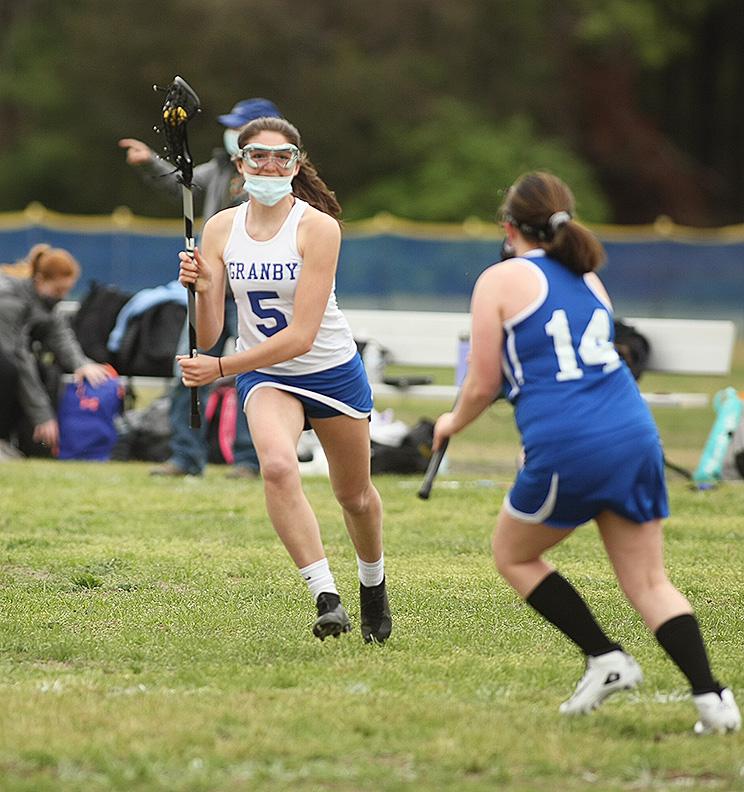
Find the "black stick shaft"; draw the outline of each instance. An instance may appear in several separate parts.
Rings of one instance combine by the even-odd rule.
[[[446,438],[442,443],[438,450],[434,452],[429,461],[423,482],[418,492],[418,497],[425,500],[429,498],[433,483],[443,459],[450,439]]]
[[[682,475],[689,480],[692,480],[693,474],[688,470],[682,467],[677,465],[670,462],[665,458],[664,461],[665,466],[674,471]]]
[[[190,255],[194,256],[195,242],[193,232],[193,195],[190,187],[183,184],[183,191],[184,227],[186,252]],[[196,311],[195,286],[189,283],[188,293],[189,353],[190,357],[196,357],[198,353],[197,346]],[[190,387],[191,400],[190,429],[201,429],[201,414],[198,387]]]
[[[419,499],[428,499],[435,479],[443,459],[449,443],[450,438],[446,437],[438,450],[434,452],[428,463],[424,480],[418,492]],[[452,409],[456,406],[460,391],[455,399]]]

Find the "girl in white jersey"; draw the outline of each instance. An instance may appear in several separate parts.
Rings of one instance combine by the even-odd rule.
[[[238,165],[251,200],[213,215],[205,225],[200,248],[191,256],[181,252],[180,282],[195,285],[198,345],[208,350],[222,331],[225,278],[229,278],[238,308],[239,332],[236,354],[218,358],[205,355],[179,357],[184,384],[197,387],[228,375],[237,375],[237,384],[260,463],[268,512],[273,525],[316,600],[318,615],[312,630],[320,640],[352,629],[326,558],[318,522],[303,492],[296,449],[302,429],[313,427],[328,459],[331,483],[357,554],[360,587],[361,629],[365,642],[386,641],[392,629],[385,583],[381,499],[370,478],[369,416],[372,408],[371,390],[348,324],[335,303],[335,277],[341,238],[338,203],[305,156],[297,129],[284,119],[264,117],[250,122],[240,131]]]
[[[494,401],[505,376],[525,450],[525,460],[499,514],[492,544],[497,569],[525,601],[578,645],[586,657],[586,673],[560,711],[566,715],[588,713],[614,692],[635,687],[643,680],[640,665],[605,634],[576,590],[543,556],[581,524],[594,519],[622,589],[664,649],[689,680],[700,717],[694,728],[697,733],[737,731],[742,720],[732,693],[713,678],[703,640],[689,602],[669,581],[663,564],[662,519],[668,513],[662,451],[655,424],[632,379],[613,346],[610,301],[595,272],[605,258],[600,242],[572,219],[574,198],[564,183],[547,173],[530,173],[510,188],[501,213],[515,257],[494,265],[480,276],[473,292],[470,366],[454,410],[441,416],[435,425],[434,448],[472,422]]]

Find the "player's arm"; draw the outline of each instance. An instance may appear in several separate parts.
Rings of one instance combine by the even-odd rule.
[[[290,343],[295,344],[304,351],[309,351],[314,342],[319,330],[333,286],[336,275],[341,242],[341,231],[338,222],[329,215],[311,208],[306,211],[298,229],[298,247],[303,258],[303,266],[295,294],[294,312],[292,321],[287,329],[287,334],[291,339]]]
[[[453,410],[440,416],[435,425],[433,449],[437,449],[444,439],[461,431],[485,411],[495,400],[500,390],[502,381],[501,362],[501,350],[503,341],[502,312],[499,296],[504,286],[496,265],[488,269],[480,277],[475,286],[471,303],[471,327],[468,369]]]

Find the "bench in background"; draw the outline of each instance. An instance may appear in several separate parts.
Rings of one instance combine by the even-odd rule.
[[[392,363],[403,366],[442,368],[457,368],[462,352],[462,339],[468,337],[471,317],[466,312],[412,311],[373,309],[343,309],[355,338],[359,341],[374,340],[389,351]],[[623,321],[648,338],[651,348],[648,370],[669,373],[724,376],[730,374],[736,337],[736,326],[733,321],[723,320],[623,317]],[[374,383],[375,395],[393,395],[405,392],[411,395],[450,399],[457,393],[454,381],[451,386],[433,385],[412,385],[406,389],[382,383]],[[707,397],[702,394],[644,394],[648,400],[661,404],[699,405],[707,403]],[[70,315],[78,305],[71,301],[62,304],[62,309]],[[144,386],[150,378],[134,377],[134,386]],[[165,385],[167,381],[153,379],[156,385]]]
[[[389,351],[392,363],[405,366],[457,367],[461,351],[461,339],[469,336],[470,318],[468,313],[379,310],[369,309],[344,309],[356,340],[375,340]],[[722,375],[730,374],[736,335],[736,326],[733,321],[654,318],[634,318],[622,318],[648,339],[651,347],[648,370],[668,373]],[[457,389],[453,386],[417,385],[406,389],[409,394],[453,398]],[[401,392],[399,387],[374,384],[375,393],[380,395]],[[695,394],[686,399],[676,399],[699,405],[701,399]],[[660,399],[659,403],[671,403],[670,398]],[[707,396],[701,403],[707,403]]]
[[[736,326],[733,321],[654,318],[624,318],[624,322],[632,326],[649,340],[651,347],[647,370],[671,373],[720,375],[730,374],[736,337]]]

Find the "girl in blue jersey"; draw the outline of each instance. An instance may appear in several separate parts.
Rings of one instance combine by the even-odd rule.
[[[638,663],[606,635],[575,588],[542,556],[584,522],[594,519],[623,591],[659,642],[689,680],[700,718],[694,729],[700,733],[736,731],[742,719],[732,693],[713,678],[701,633],[688,600],[668,581],[663,562],[662,519],[668,516],[663,453],[656,425],[629,371],[614,348],[611,301],[595,272],[605,258],[599,241],[573,219],[573,197],[566,184],[548,173],[529,173],[509,189],[501,214],[515,256],[491,267],[480,276],[473,291],[470,365],[454,410],[439,417],[435,427],[434,448],[477,418],[492,403],[503,384],[514,410],[524,449],[522,465],[500,511],[492,543],[497,570],[526,602],[579,646],[586,656],[586,670],[573,695],[559,707],[563,714],[589,713],[616,691],[635,688],[643,679]]]
[[[320,640],[352,629],[323,548],[318,522],[302,489],[296,446],[303,429],[313,427],[327,456],[331,483],[357,554],[360,589],[362,635],[367,642],[387,640],[391,631],[391,616],[386,592],[382,538],[382,503],[371,481],[369,421],[372,405],[372,393],[350,329],[335,300],[335,278],[341,239],[338,203],[305,156],[297,129],[284,119],[265,117],[249,122],[240,132],[238,165],[250,200],[216,214],[205,223],[201,247],[192,256],[181,252],[180,282],[195,285],[198,345],[208,350],[220,335],[223,326],[225,277],[229,279],[238,309],[237,353],[219,358],[206,355],[179,357],[185,386],[197,386],[234,374],[263,475],[268,513],[277,532],[315,598],[319,613],[312,629]]]

